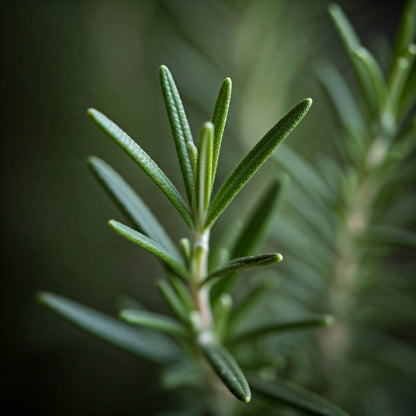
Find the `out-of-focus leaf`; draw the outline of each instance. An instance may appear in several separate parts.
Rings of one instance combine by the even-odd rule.
[[[124,237],[135,244],[143,248],[156,256],[161,260],[173,270],[185,279],[189,279],[189,272],[185,268],[172,254],[168,252],[161,246],[153,240],[141,233],[115,220],[110,220],[108,223],[112,229],[120,235]]]
[[[315,204],[322,209],[326,209],[326,202],[331,200],[333,196],[331,190],[315,168],[307,161],[296,152],[287,146],[282,146],[274,158],[277,162],[279,166],[283,167],[294,181],[301,186],[305,193],[307,193]]]
[[[180,194],[173,184],[159,167],[143,149],[118,126],[104,115],[97,110],[93,109],[89,109],[88,114],[95,123],[120,147],[132,158],[153,181],[161,190],[171,202],[178,211],[188,225],[192,227],[192,219],[184,201]]]
[[[317,395],[295,384],[277,379],[270,382],[253,375],[249,375],[248,379],[251,387],[254,392],[270,400],[290,405],[301,410],[309,412],[311,414],[325,416],[348,416],[348,414],[336,406]]]
[[[374,242],[374,244],[381,243],[392,245],[396,245],[416,249],[416,233],[409,230],[402,229],[397,227],[379,225],[371,228],[368,236],[367,236],[369,240]]]
[[[270,285],[262,284],[249,291],[248,293],[232,312],[229,322],[229,327],[234,327],[244,319],[250,312],[254,307],[270,290]]]
[[[382,112],[385,101],[386,95],[386,82],[382,71],[379,65],[373,56],[368,50],[367,48],[361,46],[353,52],[353,56],[360,61],[361,61],[364,67],[367,71],[369,79],[371,80],[374,91],[377,98],[378,110]]]
[[[265,238],[274,214],[275,214],[283,197],[288,181],[287,177],[281,180],[275,180],[268,188],[248,218],[244,222],[244,226],[238,232],[234,240],[227,245],[232,247],[231,255],[233,258],[246,256],[251,254],[258,249]],[[222,293],[229,291],[235,282],[237,275],[232,273],[231,275],[223,278],[215,283],[211,291],[211,298],[214,303]],[[219,263],[221,266],[223,263]]]
[[[312,103],[312,99],[308,98],[299,103],[270,130],[256,145],[242,161],[237,166],[223,184],[216,195],[209,209],[206,224],[207,228],[213,225],[213,224],[219,216],[234,198],[240,190],[256,172],[260,167],[271,155],[277,147],[290,133],[299,123],[307,113]]]
[[[232,306],[232,298],[230,294],[224,292],[220,297],[216,305],[215,310],[215,331],[218,339],[221,340],[223,339],[226,332],[227,327],[230,313]]]
[[[181,279],[172,273],[168,271],[167,272],[168,278],[171,285],[174,290],[179,298],[182,304],[189,310],[193,309],[194,307],[193,301],[188,287],[187,286]]]
[[[240,400],[247,403],[251,400],[251,391],[246,379],[242,371],[233,356],[220,344],[212,342],[200,342],[199,344],[202,351],[216,373],[220,377],[231,393]]]
[[[411,44],[404,50],[402,55],[398,57],[394,63],[389,80],[389,92],[387,106],[388,110],[393,113],[394,116],[399,117],[401,116],[399,103],[408,94],[406,90],[411,90],[414,94],[414,89],[410,83],[405,90],[406,83],[412,70],[416,54],[416,44]],[[414,95],[410,102],[414,102],[416,99]]]
[[[161,279],[157,281],[157,286],[163,298],[171,309],[179,319],[183,322],[188,323],[188,312],[186,307],[176,293],[169,283],[165,280]]]
[[[349,87],[337,69],[329,64],[319,66],[315,72],[322,86],[327,93],[340,125],[349,133],[354,140],[355,145],[359,147],[362,153],[364,149],[363,137],[366,137],[366,127],[363,115],[360,111],[356,101]],[[342,100],[338,99],[342,96]]]
[[[73,325],[104,341],[130,353],[157,363],[162,363],[176,360],[179,356],[179,351],[173,343],[167,338],[159,334],[150,334],[146,332],[137,330],[128,325],[121,322],[93,309],[61,296],[47,292],[39,292],[37,295],[37,301]]]
[[[282,322],[266,324],[252,329],[245,330],[245,331],[230,338],[230,343],[238,343],[248,341],[263,336],[291,331],[310,329],[318,327],[324,327],[332,325],[334,318],[328,315],[322,315],[324,316],[303,319],[286,322]]]
[[[286,175],[279,180],[274,180],[272,184],[268,187],[263,195],[259,200],[250,216],[244,222],[244,227],[238,235],[233,246],[231,254],[232,258],[247,256],[252,254],[260,247],[261,243],[265,240],[268,229],[272,219],[282,201],[289,180]]]
[[[187,143],[193,143],[192,135],[183,105],[180,96],[173,78],[168,68],[162,65],[159,72],[160,76],[160,81],[164,98],[168,116],[176,147],[178,158],[184,181],[188,199],[191,202],[194,188],[192,167],[190,157],[188,150]]]
[[[395,44],[395,48],[394,55],[397,57],[403,54],[403,51],[407,48],[410,43],[414,42],[416,31],[416,0],[407,0],[405,7],[404,7],[397,37]]]
[[[150,328],[162,331],[168,333],[168,334],[185,338],[189,335],[186,329],[182,324],[171,318],[166,316],[146,311],[141,311],[134,309],[124,309],[119,314],[120,318],[129,323],[136,325]]]
[[[169,236],[159,222],[146,205],[130,186],[112,167],[102,160],[94,156],[88,157],[88,164],[92,172],[99,182],[129,220],[151,238],[160,244],[173,254],[178,258],[180,257],[176,248]]]
[[[406,83],[402,91],[402,95],[398,107],[398,119],[400,120],[411,112],[414,108],[416,104],[416,69],[410,73]]]
[[[331,4],[329,7],[329,12],[335,27],[338,33],[350,59],[356,74],[361,90],[371,114],[374,114],[378,108],[377,97],[374,89],[373,88],[371,77],[365,65],[363,65],[362,61],[355,58],[355,54],[362,46],[357,34],[356,34],[355,30],[342,10],[337,4]]]

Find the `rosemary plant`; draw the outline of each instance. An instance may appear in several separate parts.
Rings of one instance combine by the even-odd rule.
[[[310,350],[310,383],[358,414],[376,415],[413,414],[414,409],[407,409],[416,374],[414,362],[415,350],[412,346],[415,321],[414,308],[414,251],[416,247],[416,236],[411,227],[415,220],[414,185],[414,165],[410,159],[416,147],[416,72],[415,67],[416,1],[409,0],[404,9],[395,45],[385,68],[368,49],[363,46],[354,28],[340,7],[334,4],[329,7],[329,13],[356,75],[356,85],[347,82],[333,64],[318,66],[316,73],[338,124],[339,132],[335,142],[338,155],[321,155],[315,165],[290,149],[282,149],[278,162],[294,178],[288,211],[280,220],[281,227],[275,232],[275,243],[281,243],[293,256],[283,272],[287,277],[286,294],[302,299],[309,309],[324,303],[336,320],[333,326],[321,332],[319,345]],[[311,248],[307,241],[321,241]],[[301,237],[295,232],[296,228],[302,232]],[[361,387],[357,396],[357,382]]]
[[[278,321],[267,326],[251,328],[244,331],[235,331],[233,321],[244,316],[254,300],[260,301],[259,291],[252,292],[233,309],[230,291],[238,276],[247,269],[270,265],[282,261],[282,255],[278,253],[252,255],[267,232],[267,225],[280,196],[281,184],[277,181],[266,192],[240,232],[233,244],[210,251],[210,233],[217,220],[235,197],[280,144],[298,124],[309,110],[312,100],[308,98],[300,102],[274,126],[265,135],[235,168],[213,196],[212,192],[231,95],[231,81],[228,77],[222,84],[210,121],[203,124],[198,143],[194,142],[179,93],[169,70],[164,65],[160,69],[160,81],[186,192],[185,199],[162,170],[140,146],[104,114],[94,109],[88,110],[88,115],[121,149],[129,155],[152,180],[173,205],[183,219],[188,231],[177,248],[154,215],[122,177],[105,162],[94,156],[87,159],[91,171],[134,228],[112,219],[107,223],[115,232],[156,256],[160,260],[167,278],[157,282],[157,287],[176,318],[133,307],[122,309],[119,314],[124,323],[66,298],[47,292],[38,293],[39,302],[78,327],[122,349],[165,366],[165,380],[174,378],[176,385],[185,378],[189,384],[199,384],[204,394],[208,394],[211,410],[215,414],[230,414],[234,408],[232,396],[247,404],[251,399],[251,390],[269,399],[288,404],[315,414],[333,416],[346,414],[323,399],[295,385],[278,379],[271,381],[259,375],[259,366],[243,372],[234,355],[241,343],[253,341],[270,334],[329,325],[333,319],[326,315],[312,316],[296,321]]]

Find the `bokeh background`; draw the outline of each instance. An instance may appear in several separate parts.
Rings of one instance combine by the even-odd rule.
[[[121,217],[87,170],[85,161],[93,153],[116,166],[137,190],[176,239],[183,236],[184,228],[181,220],[146,176],[93,125],[86,115],[86,108],[95,107],[107,114],[141,143],[176,184],[180,182],[174,150],[158,81],[158,67],[163,63],[171,69],[182,95],[193,132],[197,135],[200,124],[209,118],[219,86],[227,75],[233,79],[233,97],[218,175],[223,179],[241,156],[290,108],[302,98],[312,96],[315,103],[309,116],[290,138],[290,144],[314,164],[314,154],[331,146],[331,137],[336,128],[314,73],[322,61],[332,61],[349,80],[351,70],[327,13],[328,2],[319,0],[95,1],[3,1],[1,3],[1,125],[2,135],[1,164],[2,258],[0,308],[2,329],[0,341],[2,381],[0,411],[3,415],[27,414],[58,415],[150,415],[176,404],[176,393],[160,390],[156,367],[91,339],[53,316],[33,301],[36,290],[50,290],[115,315],[118,295],[129,294],[153,310],[165,311],[154,284],[163,271],[151,256],[121,239],[106,226],[106,220]],[[385,49],[380,34],[392,45],[403,1],[353,1],[343,0],[338,2],[348,14],[365,44],[375,51]],[[276,167],[267,165],[264,171],[234,203],[243,208],[251,202],[255,191],[264,184],[264,178],[275,174]],[[410,410],[413,403],[407,402],[402,411]],[[231,216],[230,211],[218,228]]]

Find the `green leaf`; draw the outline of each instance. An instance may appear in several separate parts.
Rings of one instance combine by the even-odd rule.
[[[206,223],[206,228],[211,227],[215,221],[241,189],[269,157],[277,147],[290,133],[299,123],[308,111],[312,103],[312,99],[308,98],[299,103],[268,132],[239,164],[226,180],[217,193],[208,211],[208,217]]]
[[[231,254],[232,258],[247,256],[258,250],[263,242],[267,237],[269,227],[274,216],[280,207],[289,181],[288,176],[284,174],[281,178],[273,181],[259,200],[250,216],[244,222],[244,227],[240,232],[234,243]]]
[[[204,216],[209,204],[212,188],[212,171],[213,141],[214,127],[211,122],[207,122],[203,126],[198,146],[198,156],[195,189],[197,218],[195,220],[199,219],[200,221],[204,221]]]
[[[404,8],[399,26],[399,29],[395,45],[395,49],[394,53],[395,57],[401,56],[406,48],[414,41],[416,33],[416,0],[408,0]]]
[[[183,105],[182,101],[173,78],[168,68],[162,65],[159,72],[161,86],[169,120],[176,147],[179,162],[183,177],[188,198],[191,203],[194,185],[192,168],[190,156],[188,150],[187,143],[193,143],[192,135]]]
[[[174,290],[179,298],[181,302],[189,311],[193,309],[194,307],[193,301],[188,287],[187,286],[181,279],[172,273],[167,272],[168,278],[171,285]]]
[[[186,265],[189,266],[191,262],[191,255],[192,249],[190,240],[187,238],[182,238],[180,241],[180,246],[182,254],[183,257]]]
[[[364,153],[365,142],[363,142],[363,137],[366,137],[366,123],[352,92],[343,77],[335,67],[328,64],[320,65],[316,72],[316,74],[330,101],[336,117],[339,123],[348,133],[354,141],[354,148],[359,147],[361,153]],[[338,99],[342,96],[342,100]]]
[[[272,334],[298,330],[302,330],[320,327],[324,327],[332,325],[334,321],[333,317],[329,315],[323,315],[323,316],[285,322],[267,324],[251,329],[249,329],[237,335],[230,337],[230,342],[235,343],[244,342],[256,338]]]
[[[304,191],[316,205],[323,210],[327,209],[326,203],[333,198],[333,193],[318,170],[309,162],[295,151],[286,146],[282,146],[274,158],[279,166],[283,167],[289,174],[292,180],[301,186]]]
[[[119,313],[120,318],[129,323],[137,325],[151,328],[156,329],[169,334],[175,336],[186,338],[188,337],[188,333],[185,327],[181,324],[175,320],[169,317],[162,315],[150,312],[145,311],[141,311],[134,309],[124,309]]]
[[[115,202],[126,217],[137,227],[147,235],[165,248],[177,258],[180,258],[178,251],[170,238],[159,222],[139,196],[134,191],[130,186],[112,167],[102,160],[94,156],[88,157],[88,165],[94,175],[109,195]]]
[[[230,314],[231,309],[233,304],[231,295],[229,293],[225,293],[220,296],[219,300],[216,305],[214,314],[215,318],[215,332],[217,336],[217,339],[222,340],[226,332]]]
[[[202,351],[216,373],[228,388],[232,394],[240,400],[247,403],[251,400],[251,391],[246,379],[242,371],[234,358],[222,345],[212,342],[204,342],[203,340],[199,342]],[[200,338],[203,338],[203,333]]]
[[[407,115],[412,112],[416,103],[416,70],[413,70],[409,75],[406,83],[402,91],[397,113],[397,117],[400,122]]]
[[[155,241],[141,233],[115,220],[110,220],[108,223],[110,227],[120,235],[137,245],[143,248],[156,256],[178,274],[185,279],[189,279],[189,273],[181,263],[170,253]]]
[[[89,307],[85,306],[61,296],[48,292],[39,292],[36,297],[38,302],[52,311],[73,325],[109,344],[113,345],[123,350],[156,363],[163,363],[177,360],[179,356],[179,351],[173,343],[165,337],[158,334],[151,334],[136,329]]]
[[[232,87],[232,82],[230,78],[226,78],[221,86],[216,102],[212,116],[211,121],[214,126],[213,156],[212,165],[212,183],[214,183],[218,162],[222,139],[225,126],[226,122],[230,103]]]
[[[234,259],[227,264],[223,267],[215,271],[208,275],[202,283],[204,285],[216,278],[227,275],[234,272],[240,272],[247,269],[257,267],[270,265],[279,262],[283,259],[282,255],[278,253],[274,253],[270,254],[266,254],[255,256],[251,256]]]
[[[234,310],[231,315],[229,322],[229,327],[233,328],[246,317],[256,304],[258,304],[265,295],[270,292],[271,287],[267,284],[262,284],[249,291],[245,298],[240,302]]]
[[[393,65],[391,74],[389,78],[389,93],[388,98],[387,107],[396,117],[399,113],[399,103],[403,95],[405,86],[413,67],[416,54],[416,44],[411,44],[404,50],[402,55],[397,58]],[[414,102],[414,95],[413,100]]]
[[[280,180],[273,181],[255,207],[253,211],[250,215],[244,222],[244,227],[238,233],[232,244],[232,250],[231,257],[235,258],[249,255],[256,251],[266,237],[272,219],[278,209],[288,183],[288,177],[286,176]],[[230,276],[226,276],[216,282],[211,290],[211,299],[214,303],[221,294],[230,290],[237,278],[237,274],[231,274]]]
[[[336,4],[329,4],[328,10],[335,26],[340,36],[343,43],[348,51],[352,51],[356,49],[362,45],[357,34],[355,30],[343,12],[340,6]]]
[[[186,307],[169,283],[165,280],[159,279],[157,282],[157,286],[163,298],[171,309],[180,320],[186,323],[188,322],[188,312]]]
[[[178,211],[188,225],[192,227],[192,219],[184,201],[178,191],[169,179],[159,167],[143,149],[121,129],[117,125],[96,109],[89,109],[88,114],[95,123],[120,147],[130,156],[164,193]]]
[[[258,377],[259,376],[249,375],[248,378],[250,385],[254,392],[270,400],[275,401],[293,406],[298,409],[303,410],[315,415],[328,416],[348,416],[348,414],[336,406],[317,395],[292,383],[278,379],[271,381],[267,381]]]
[[[371,80],[374,91],[377,98],[378,110],[381,111],[384,105],[386,96],[386,82],[382,71],[379,65],[371,53],[366,48],[362,46],[353,51],[353,56],[361,62],[368,73],[368,78]]]
[[[373,90],[372,81],[368,71],[362,63],[362,61],[355,58],[354,53],[362,47],[359,39],[353,27],[340,7],[336,4],[331,4],[329,7],[329,12],[334,24],[343,43],[355,71],[363,95],[366,100],[369,110],[373,114],[377,107],[377,103],[375,91]]]
[[[416,249],[416,233],[409,230],[403,229],[396,227],[379,225],[371,228],[367,236],[370,242],[372,239],[372,244],[382,243],[392,245],[400,246],[404,247],[408,247],[412,249]]]

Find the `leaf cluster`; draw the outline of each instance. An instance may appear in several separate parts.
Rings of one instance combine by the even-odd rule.
[[[287,321],[281,320],[258,327],[237,331],[235,321],[243,320],[255,303],[259,302],[265,291],[263,287],[258,287],[234,307],[230,291],[243,271],[254,268],[268,266],[281,261],[283,257],[278,253],[255,254],[266,235],[271,219],[285,186],[284,181],[276,181],[271,184],[246,220],[233,243],[226,245],[219,241],[211,250],[209,238],[212,227],[241,190],[303,118],[311,106],[312,100],[308,98],[300,102],[269,130],[237,165],[213,195],[213,186],[217,170],[221,145],[231,97],[231,81],[228,77],[222,84],[210,119],[202,127],[198,143],[194,140],[179,92],[169,69],[162,65],[160,69],[160,82],[186,193],[185,198],[158,165],[142,147],[104,114],[93,108],[87,113],[97,126],[119,147],[125,152],[156,185],[180,215],[189,231],[177,247],[156,217],[121,175],[105,162],[94,155],[88,159],[88,166],[95,177],[128,220],[129,226],[113,219],[107,223],[118,234],[157,257],[165,271],[166,279],[157,281],[157,287],[175,317],[158,314],[129,306],[120,310],[121,322],[63,297],[47,292],[38,293],[39,302],[65,319],[89,333],[126,351],[166,366],[172,383],[172,364],[182,363],[185,368],[192,367],[200,377],[200,384],[206,383],[213,371],[216,377],[212,383],[222,382],[234,396],[244,402],[251,401],[251,383],[255,391],[270,399],[289,404],[314,414],[331,415],[344,415],[342,411],[317,396],[289,383],[269,381],[254,373],[248,380],[237,358],[239,344],[256,341],[272,334],[331,325],[333,318],[326,316],[309,316]],[[202,356],[211,369],[207,373],[202,362]],[[179,371],[176,379],[183,380],[183,374]]]

